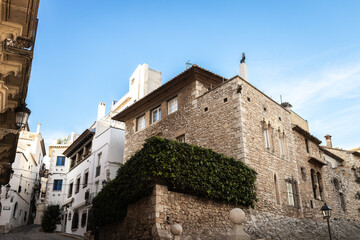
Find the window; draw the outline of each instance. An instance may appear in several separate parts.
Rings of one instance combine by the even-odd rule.
[[[295,204],[294,199],[293,188],[291,183],[290,182],[286,182],[287,189],[288,195],[288,203],[290,206],[294,206]]]
[[[280,203],[280,200],[279,191],[278,187],[276,174],[274,174],[274,182],[275,190],[276,198],[276,202],[279,206]]]
[[[288,196],[288,204],[297,208],[300,208],[300,204],[298,192],[298,188],[297,183],[296,181],[292,179],[288,179],[287,181],[286,179],[286,184]]]
[[[56,166],[64,166],[65,164],[65,156],[57,156]]]
[[[82,177],[79,176],[76,181],[76,187],[75,194],[79,192],[80,186],[80,178]]]
[[[73,182],[71,182],[69,186],[68,198],[72,196],[73,188]]]
[[[178,110],[178,106],[177,97],[174,98],[169,101],[168,102],[168,114],[170,114],[177,111]]]
[[[2,206],[1,201],[0,204],[0,215],[1,217]]]
[[[135,79],[134,77],[131,81],[131,85],[133,85],[135,81]]]
[[[62,184],[63,180],[54,180],[53,187],[53,191],[61,191],[62,189]]]
[[[280,153],[280,157],[285,158],[287,156],[287,152],[286,145],[285,136],[284,132],[279,131],[279,141]]]
[[[14,206],[13,217],[14,218],[16,219],[16,216],[18,204],[17,201]]]
[[[161,118],[161,106],[160,106],[156,108],[151,111],[151,123],[154,123],[160,120]]]
[[[185,134],[179,136],[175,139],[178,141],[182,143],[185,143]]]
[[[323,193],[322,178],[320,172],[317,172],[317,179],[318,181],[319,195],[321,201],[323,198],[322,193]]]
[[[137,118],[136,123],[137,123],[136,127],[136,131],[139,131],[145,128],[145,115],[142,116]]]
[[[73,215],[72,222],[72,229],[73,231],[77,229],[78,227],[79,222],[79,218],[78,211],[75,211]]]
[[[305,139],[306,150],[309,154],[309,148],[308,141],[309,140]]]
[[[99,181],[96,181],[95,184],[95,194],[97,194],[99,189]]]
[[[24,222],[26,222],[27,216],[27,211],[25,211],[24,218]]]
[[[84,177],[83,184],[83,188],[87,187],[88,179],[88,172],[85,172]]]
[[[97,165],[100,165],[101,163],[102,152],[98,153]]]
[[[85,211],[82,213],[81,222],[81,226],[83,229],[86,225],[87,211]]]
[[[316,178],[316,174],[314,169],[311,169],[311,177],[313,192],[313,196],[316,200],[317,196],[317,191]]]
[[[262,122],[262,128],[264,137],[264,141],[265,147],[266,149],[274,151],[273,147],[272,149],[273,143],[273,129],[270,124],[266,124],[265,122]]]
[[[306,181],[306,176],[305,167],[301,167],[301,172],[302,180],[305,181]]]

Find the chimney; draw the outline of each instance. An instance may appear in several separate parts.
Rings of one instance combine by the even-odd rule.
[[[248,81],[248,75],[247,66],[245,62],[245,53],[242,54],[242,59],[241,59],[239,67],[240,73],[240,77],[245,80]]]
[[[71,132],[70,140],[70,144],[72,144],[74,141],[75,133],[73,132]]]
[[[98,109],[97,120],[99,120],[105,116],[105,103],[101,102],[100,103],[98,106]]]
[[[37,124],[37,128],[36,133],[39,134],[40,132],[40,130],[41,124]]]
[[[325,135],[326,142],[326,146],[332,148],[332,144],[331,135]]]

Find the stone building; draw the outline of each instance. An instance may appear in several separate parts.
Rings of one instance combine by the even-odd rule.
[[[11,165],[15,159],[18,137],[19,139],[19,128],[25,126],[19,126],[16,122],[16,113],[24,110],[28,113],[28,109],[25,109],[27,92],[30,77],[38,18],[37,20],[37,15],[39,4],[39,0],[1,0],[0,3],[0,185],[7,184],[10,178],[11,170]]]
[[[241,76],[237,76],[227,79],[195,65],[180,74],[118,114],[113,119],[125,122],[126,127],[124,153],[124,161],[128,160],[135,152],[141,148],[145,139],[155,135],[209,148],[244,162],[258,172],[256,186],[259,200],[256,204],[255,211],[285,216],[295,218],[309,218],[318,219],[322,217],[319,210],[325,201],[331,206],[341,206],[341,201],[351,204],[355,198],[353,194],[347,194],[342,197],[336,195],[337,186],[332,179],[334,175],[342,174],[342,178],[346,177],[353,192],[356,186],[354,175],[347,176],[337,167],[333,168],[330,162],[326,161],[324,149],[330,152],[335,152],[319,145],[321,141],[309,133],[308,123],[290,109],[290,104],[285,103],[280,105],[255,87],[247,80],[246,65],[241,62],[240,69]],[[334,211],[334,218],[340,218],[359,219],[359,214],[354,204],[351,210]],[[360,158],[352,153],[350,158],[338,156],[334,161],[342,161],[341,166],[350,166],[342,162],[351,162],[356,167],[360,166]]]
[[[36,132],[31,132],[27,130],[23,130],[20,132],[16,155],[15,161],[12,165],[13,172],[12,177],[6,186],[1,186],[0,203],[0,232],[9,232],[11,229],[29,224],[33,222],[36,214],[36,201],[39,197],[40,183],[40,171],[42,164],[43,157],[46,155],[44,141],[40,132],[40,124],[39,124]]]

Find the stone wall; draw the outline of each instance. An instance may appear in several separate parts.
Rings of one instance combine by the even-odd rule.
[[[255,209],[261,211],[292,217],[322,218],[318,210],[326,200],[330,206],[339,204],[339,193],[334,190],[332,180],[339,170],[329,169],[325,170],[327,166],[323,166],[316,163],[309,163],[309,157],[313,157],[325,163],[323,155],[317,143],[308,138],[309,153],[307,153],[304,136],[293,130],[291,119],[291,113],[247,82],[238,77],[235,77],[209,90],[208,86],[199,81],[194,80],[184,88],[179,89],[175,95],[178,99],[178,111],[167,116],[167,101],[154,102],[153,106],[139,115],[145,114],[146,118],[145,129],[136,132],[136,118],[128,120],[126,124],[125,145],[125,160],[129,159],[131,155],[141,148],[146,138],[156,135],[170,139],[175,139],[181,135],[185,135],[186,142],[192,144],[211,149],[244,162],[258,172],[256,184],[258,199]],[[314,198],[310,172],[312,168],[321,174],[322,180],[323,197]],[[293,206],[289,204],[287,185],[289,180],[297,183],[298,191],[299,206]],[[162,113],[162,119],[150,125],[150,110],[161,105]],[[349,183],[342,189],[349,188],[345,192],[354,192],[357,188],[351,176],[348,180],[344,170],[340,181]],[[266,149],[263,129],[264,125],[270,126],[272,133],[271,147]],[[358,211],[337,211],[339,218],[359,219]],[[346,205],[353,206],[355,193],[346,194]],[[354,156],[343,151],[341,156],[354,163]],[[284,155],[281,154],[280,145],[280,136],[284,136]],[[356,162],[360,167],[360,160]]]
[[[228,217],[230,210],[237,206],[228,205],[185,194],[169,191],[166,186],[156,185],[152,195],[143,199],[138,202],[133,204],[128,207],[128,213],[124,220],[104,227],[100,228],[100,239],[112,240],[125,239],[172,239],[170,232],[170,225],[176,222],[180,224],[183,229],[182,240],[198,239],[205,240],[224,240],[231,229],[231,223]],[[252,209],[244,209],[246,216],[245,231],[252,236],[252,239],[327,239],[328,235],[326,221],[322,219],[318,221],[310,219],[301,219],[288,217],[267,212],[263,212]],[[360,224],[356,221],[332,220],[331,223],[333,239],[357,239],[360,234]]]

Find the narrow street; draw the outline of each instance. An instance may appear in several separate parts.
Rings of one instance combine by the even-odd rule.
[[[6,234],[1,234],[0,236],[0,240],[63,240],[78,239],[82,239],[80,238],[68,237],[55,233],[50,233],[40,232],[40,226],[38,225],[26,225],[28,226],[21,227],[17,229],[15,229],[12,233]]]

